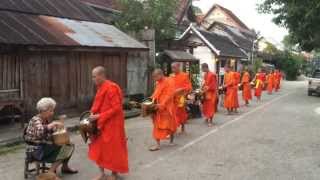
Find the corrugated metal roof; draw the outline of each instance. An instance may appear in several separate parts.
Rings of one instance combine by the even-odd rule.
[[[187,52],[183,51],[173,50],[166,50],[165,49],[164,54],[168,56],[173,60],[178,61],[198,61],[198,59],[191,54]]]
[[[0,11],[1,20],[0,21],[0,43],[5,44],[28,45],[41,45],[68,46],[81,47],[79,46],[110,48],[123,48],[146,49],[146,46],[130,37],[113,26],[106,24],[92,22],[67,19],[63,18],[44,16],[33,15],[20,13],[16,13],[5,11]]]
[[[108,8],[116,10],[120,10],[121,8],[120,9],[120,4],[119,0],[80,0],[83,2],[92,4],[104,7],[104,8]]]
[[[58,17],[74,19],[78,20],[98,22],[103,22],[103,18],[99,17],[99,15],[91,8],[78,0],[0,0],[0,10],[3,10],[24,13],[38,15],[44,15]]]

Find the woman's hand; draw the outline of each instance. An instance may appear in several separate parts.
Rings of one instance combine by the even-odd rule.
[[[208,86],[204,86],[203,89],[204,92],[207,92],[209,88]]]
[[[175,93],[176,95],[180,95],[184,94],[185,90],[182,88],[180,88],[176,90]]]
[[[98,114],[94,114],[96,115],[92,114],[89,116],[89,120],[92,122],[97,121],[99,119],[100,115]]]
[[[60,128],[63,128],[64,125],[60,122],[54,121],[56,122],[53,122],[49,124],[47,125],[49,126],[47,126],[49,130]]]

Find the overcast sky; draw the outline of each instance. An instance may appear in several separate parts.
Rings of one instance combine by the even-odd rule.
[[[277,43],[277,46],[279,46],[284,36],[288,33],[286,29],[279,27],[272,22],[272,15],[259,14],[256,9],[257,5],[256,4],[262,0],[197,0],[199,1],[194,0],[194,4],[202,9],[203,13],[206,13],[215,3],[221,5],[230,10],[234,12],[234,14],[238,16],[248,27],[260,32],[267,39],[273,43]]]

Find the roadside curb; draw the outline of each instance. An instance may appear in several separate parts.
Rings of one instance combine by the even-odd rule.
[[[18,136],[6,140],[0,141],[0,149],[2,148],[6,148],[11,147],[24,143],[22,136],[22,131],[21,129],[21,133],[19,130],[19,132],[21,135],[20,137],[16,137]],[[68,123],[66,126],[67,131],[71,133],[75,133],[79,129],[79,125],[77,121],[73,121],[72,123]],[[125,117],[125,119],[126,121],[137,117],[140,116],[140,110],[136,109],[131,111],[126,112]],[[75,118],[71,118],[74,119],[80,119],[77,117]]]

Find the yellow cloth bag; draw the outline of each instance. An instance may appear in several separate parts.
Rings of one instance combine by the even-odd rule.
[[[182,96],[179,98],[178,107],[184,107],[186,102],[186,100],[184,96]]]
[[[262,84],[261,80],[257,80],[256,85],[255,89],[256,87],[256,89],[260,87],[261,82]]]

